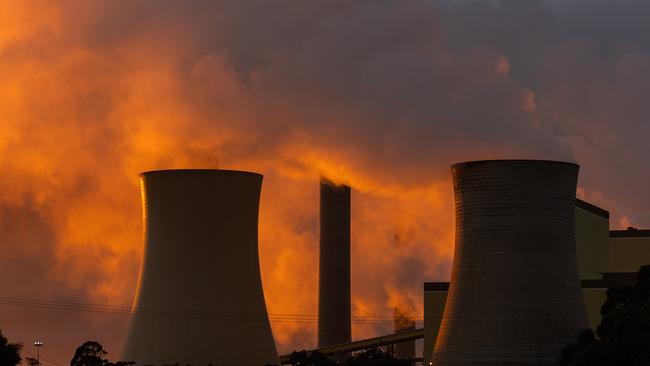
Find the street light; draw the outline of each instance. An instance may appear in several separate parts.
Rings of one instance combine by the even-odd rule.
[[[44,346],[44,342],[42,341],[35,341],[34,343],[34,347],[36,347],[37,353],[37,364],[40,366],[40,347],[42,347]]]

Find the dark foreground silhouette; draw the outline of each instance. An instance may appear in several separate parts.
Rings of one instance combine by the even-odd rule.
[[[615,366],[619,365],[632,366],[650,366],[650,265],[642,266],[637,275],[637,282],[634,286],[612,287],[607,290],[607,298],[600,311],[602,319],[595,332],[591,329],[587,329],[580,332],[576,343],[569,344],[563,349],[558,363],[562,366]]]
[[[349,357],[344,361],[340,363],[333,360],[324,355],[319,352],[313,352],[309,354],[305,351],[293,352],[290,358],[291,365],[310,366],[408,366],[412,364],[411,362],[403,360],[399,360],[393,357],[389,354],[376,349],[372,349]]]
[[[5,366],[14,366],[20,364],[21,360],[20,352],[22,348],[22,344],[18,343],[9,343],[8,339],[4,336],[0,329],[0,365]]]
[[[108,352],[104,350],[102,345],[95,341],[88,341],[78,347],[70,363],[71,366],[126,366],[135,364],[133,363],[135,362],[119,361],[115,363],[110,362],[105,358]]]

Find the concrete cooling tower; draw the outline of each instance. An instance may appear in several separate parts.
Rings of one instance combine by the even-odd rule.
[[[278,358],[267,314],[260,274],[258,255],[258,213],[262,176],[254,173],[222,170],[166,170],[141,173],[145,238],[145,248],[136,301],[123,357],[140,365],[158,365],[169,364],[262,366],[266,363],[278,364]]]
[[[337,185],[323,178],[320,184],[320,235],[319,280],[318,329],[318,346],[321,347],[351,342],[351,303],[350,292],[351,288],[350,273],[350,217],[351,191],[349,186]]]
[[[578,274],[574,233],[574,219],[576,184],[579,167],[575,164],[562,162],[527,160],[502,160],[459,163],[452,166],[456,212],[456,240],[450,288],[432,360],[434,366],[465,365],[555,365],[562,347],[575,339],[578,331],[587,327],[587,322]]]

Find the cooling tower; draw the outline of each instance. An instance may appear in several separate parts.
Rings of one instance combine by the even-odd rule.
[[[167,170],[142,173],[141,178],[145,236],[145,248],[136,301],[123,357],[140,365],[158,365],[169,364],[262,366],[266,363],[278,364],[278,358],[267,314],[260,274],[258,255],[258,210],[262,176],[254,173],[222,170]]]
[[[335,184],[322,178],[320,185],[320,230],[319,285],[318,324],[318,344],[321,347],[351,342],[351,305],[350,292],[351,288],[350,275],[350,213],[351,191],[349,186]]]
[[[451,281],[441,326],[432,358],[434,366],[464,365],[555,365],[562,347],[575,339],[577,332],[587,327],[587,322],[578,274],[574,233],[574,212],[577,175],[579,167],[572,163],[530,160],[502,160],[459,163],[452,166],[456,212],[456,239]]]

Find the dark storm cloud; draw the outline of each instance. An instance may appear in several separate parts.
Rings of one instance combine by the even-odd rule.
[[[532,95],[519,79],[509,77],[510,50],[525,59],[526,49],[544,37],[553,19],[540,4],[525,6],[513,1],[494,6],[489,3],[441,4],[438,10],[432,2],[317,1],[269,3],[261,1],[185,3],[159,1],[135,3],[128,7],[114,3],[89,4],[84,1],[66,9],[67,31],[75,39],[91,47],[118,47],[123,40],[143,39],[142,46],[164,61],[170,57],[187,92],[207,87],[201,84],[215,72],[209,60],[216,57],[218,66],[231,70],[239,97],[248,103],[227,103],[223,108],[229,113],[244,117],[237,120],[237,128],[250,130],[256,145],[279,145],[294,137],[291,133],[298,129],[324,149],[338,149],[341,141],[357,146],[357,151],[350,151],[364,167],[391,166],[390,177],[403,160],[417,165],[426,164],[436,155],[446,164],[455,159],[466,159],[492,153],[572,159],[568,146],[558,142],[530,105]],[[223,82],[204,89],[204,94],[216,96],[223,92]],[[203,105],[204,113],[216,115],[215,106]],[[467,148],[455,149],[460,144]]]

